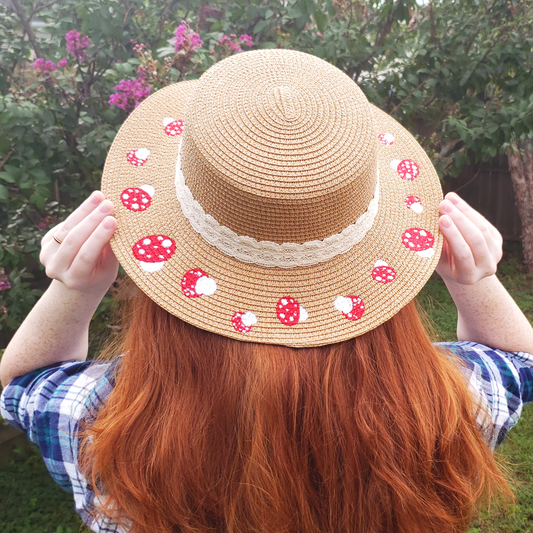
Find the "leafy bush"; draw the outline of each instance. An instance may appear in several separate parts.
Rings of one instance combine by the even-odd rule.
[[[38,262],[39,241],[48,227],[63,220],[99,184],[107,151],[125,118],[148,94],[177,81],[196,78],[217,61],[250,48],[292,48],[312,53],[339,67],[360,85],[370,101],[394,116],[413,132],[434,162],[439,173],[456,175],[472,156],[485,160],[508,147],[514,140],[533,136],[533,51],[533,4],[525,0],[465,0],[460,3],[438,0],[419,6],[416,0],[213,0],[206,6],[204,0],[67,0],[48,2],[42,0],[13,0],[13,8],[0,7],[0,260],[12,286],[0,285],[0,344],[11,335],[47,283]]]

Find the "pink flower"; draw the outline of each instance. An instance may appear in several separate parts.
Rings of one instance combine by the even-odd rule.
[[[239,41],[244,45],[250,47],[253,45],[253,41],[252,37],[246,34],[244,34],[239,37]]]
[[[316,35],[321,38],[323,38],[323,34],[319,32],[317,32]]]
[[[34,69],[38,69],[41,76],[49,76],[51,72],[56,70],[56,64],[52,61],[48,60],[46,61],[42,58],[38,58],[35,62],[33,66]]]
[[[200,39],[200,35],[189,28],[186,24],[182,23],[181,25],[176,28],[175,35],[175,51],[187,53],[188,52],[194,52],[203,46],[204,42]]]
[[[121,80],[119,84],[114,88],[116,92],[111,94],[109,100],[109,105],[115,105],[128,112],[132,111],[150,94],[151,90],[143,78],[138,78],[135,80]]]
[[[81,37],[81,33],[73,29],[65,35],[65,39],[67,42],[67,51],[71,53],[81,64],[87,59],[87,55],[86,50],[90,44],[89,37],[85,36]]]
[[[57,64],[58,67],[61,68],[65,67],[67,64],[67,58],[65,57],[61,59]]]
[[[0,268],[0,291],[2,291],[7,290],[11,288],[11,284],[7,275],[5,272],[4,268]]]

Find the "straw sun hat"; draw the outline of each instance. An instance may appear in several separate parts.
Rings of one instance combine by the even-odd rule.
[[[133,112],[118,133],[106,161],[101,189],[114,204],[118,228],[110,244],[129,277],[154,301],[168,311],[197,327],[240,340],[300,347],[330,344],[355,337],[382,324],[415,297],[436,267],[442,246],[437,207],[442,197],[438,176],[423,149],[400,124],[369,103],[357,85],[338,69],[314,56],[288,50],[265,50],[240,53],[214,65],[198,80],[178,83],[154,93]]]

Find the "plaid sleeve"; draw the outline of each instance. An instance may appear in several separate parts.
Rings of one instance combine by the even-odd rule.
[[[533,401],[533,355],[523,352],[506,352],[472,342],[457,342],[455,343],[442,343],[438,345],[459,357],[465,364],[463,371],[471,389],[479,395],[481,404],[490,415],[493,427],[490,443],[493,448],[501,444],[507,433],[517,422],[520,417],[524,405]]]
[[[76,492],[75,481],[78,477],[76,463],[77,453],[75,449],[77,445],[76,436],[80,418],[83,414],[87,397],[94,388],[98,379],[105,371],[111,363],[74,362],[70,361],[45,367],[16,378],[3,390],[0,400],[0,414],[11,425],[26,432],[29,440],[39,446],[45,463],[53,478],[65,491]]]

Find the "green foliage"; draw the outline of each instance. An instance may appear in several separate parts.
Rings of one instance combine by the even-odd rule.
[[[0,7],[0,227],[0,264],[14,280],[23,272],[27,291],[35,291],[44,286],[43,273],[38,264],[38,243],[47,228],[64,219],[99,183],[106,155],[120,125],[139,100],[133,98],[123,110],[108,101],[120,80],[143,79],[141,86],[153,91],[177,81],[196,78],[214,63],[246,47],[238,37],[251,36],[254,48],[290,48],[314,54],[339,67],[360,85],[370,101],[394,116],[415,135],[433,161],[440,175],[456,175],[470,159],[486,160],[512,146],[515,140],[533,136],[533,4],[527,0],[435,0],[421,5],[415,0],[212,0],[207,7],[199,0],[70,0],[50,2],[43,0],[20,0],[27,20],[33,23],[34,38],[28,38],[23,22],[13,9]],[[0,292],[0,306],[8,310],[0,316],[4,337],[18,326],[30,307],[31,299],[10,296],[11,289]],[[184,22],[190,31],[199,32],[203,46],[176,50],[173,38],[176,27]],[[67,52],[65,34],[74,29],[90,40],[85,56],[79,60]],[[47,73],[31,67],[37,56],[55,63],[67,56],[67,66]]]

